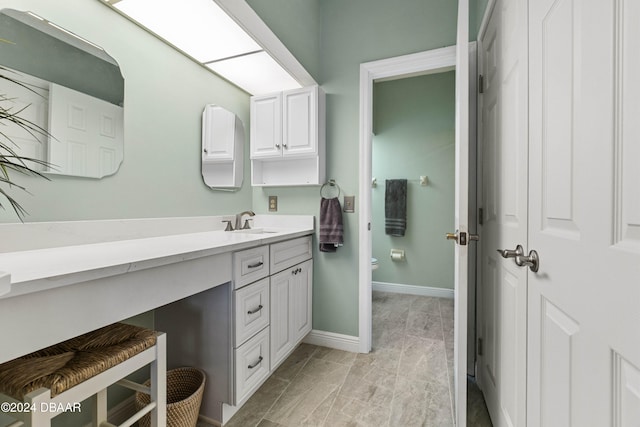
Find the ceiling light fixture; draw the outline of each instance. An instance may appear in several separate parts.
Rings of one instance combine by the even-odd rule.
[[[105,0],[105,2],[176,48],[244,90],[254,95],[302,87],[299,83],[283,68],[248,34],[212,0]]]

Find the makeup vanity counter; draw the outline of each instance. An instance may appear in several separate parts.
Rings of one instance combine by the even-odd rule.
[[[233,275],[233,252],[310,235],[314,229],[314,216],[255,215],[254,230],[231,232],[222,231],[222,220],[230,217],[214,217],[89,221],[0,225],[0,324],[3,330],[0,363],[104,326],[165,305],[230,282]]]

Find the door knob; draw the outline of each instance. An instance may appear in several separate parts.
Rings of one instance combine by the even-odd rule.
[[[446,239],[449,240],[453,240],[457,242],[458,240],[458,235],[457,231],[454,233],[446,233]]]
[[[515,258],[515,260],[514,260],[518,266],[522,266],[520,259],[524,254],[524,251],[521,245],[517,245],[515,250],[511,250],[505,249],[506,250],[497,249],[497,251],[502,257],[506,259],[511,258]]]
[[[529,267],[531,271],[535,273],[539,270],[539,256],[535,250],[531,250],[528,256],[516,256],[516,263],[520,266],[525,266]]]

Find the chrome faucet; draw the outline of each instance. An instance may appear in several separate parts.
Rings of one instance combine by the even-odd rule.
[[[251,216],[251,217],[255,216],[255,212],[254,212],[250,210],[249,211],[245,211],[236,215],[235,222],[235,230],[245,229],[249,229],[251,228],[249,224],[249,219],[245,220],[244,225],[242,225],[242,219],[245,214]]]

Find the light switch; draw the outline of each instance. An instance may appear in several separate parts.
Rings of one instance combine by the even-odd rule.
[[[355,196],[344,196],[344,201],[343,205],[344,205],[343,211],[346,213],[354,213],[355,211]]]

